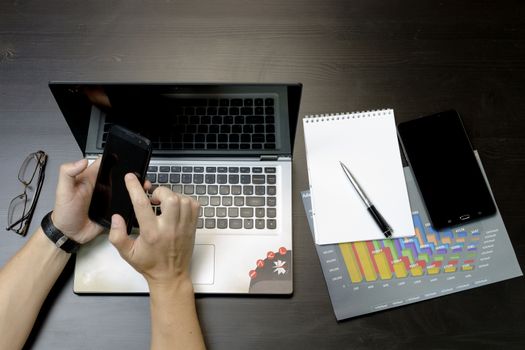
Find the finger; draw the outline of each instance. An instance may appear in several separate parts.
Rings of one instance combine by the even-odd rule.
[[[189,197],[186,197],[181,200],[180,211],[180,224],[186,225],[190,224],[191,225],[195,224],[196,220],[196,214],[198,213],[198,209],[199,205],[196,201]]]
[[[125,181],[126,187],[130,196],[139,225],[141,228],[141,230],[149,227],[154,225],[156,217],[152,209],[150,201],[142,186],[135,175],[131,173],[125,174]]]
[[[82,159],[73,163],[66,163],[61,165],[59,172],[59,178],[57,188],[57,192],[62,193],[66,193],[69,191],[73,191],[76,183],[76,176],[80,174],[87,166],[87,159]]]
[[[163,217],[167,218],[169,223],[175,224],[179,219],[180,203],[182,196],[176,193],[165,187],[160,186],[153,193],[151,199],[153,203],[160,203],[161,210],[163,214]]]
[[[129,237],[127,233],[126,226],[124,219],[118,214],[114,214],[111,219],[111,228],[109,234],[109,239],[112,244],[116,247],[122,257],[127,261],[129,257],[134,243],[134,240]]]
[[[143,187],[146,192],[150,190],[152,187],[152,183],[148,180],[146,179],[144,183]]]

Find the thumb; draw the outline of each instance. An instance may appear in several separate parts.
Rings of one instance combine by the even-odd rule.
[[[86,159],[82,159],[73,163],[67,163],[63,164],[60,168],[59,175],[58,188],[59,192],[64,193],[64,191],[70,191],[74,188],[75,184],[76,176],[86,169],[88,163]]]
[[[128,236],[124,219],[120,215],[114,214],[111,219],[111,228],[109,234],[109,239],[111,243],[115,246],[121,256],[126,260],[127,260],[130,255],[130,252],[133,246],[134,240]]]

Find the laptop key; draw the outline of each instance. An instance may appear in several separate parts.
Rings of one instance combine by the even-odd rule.
[[[164,173],[160,173],[159,175],[158,173],[158,183],[167,183],[168,181],[168,174]]]
[[[190,166],[186,166],[182,167],[183,174],[184,173],[191,173],[192,171],[192,167]]]
[[[182,183],[187,184],[192,183],[192,174],[191,174],[186,173],[182,174]]]
[[[193,182],[196,184],[202,184],[204,181],[204,175],[199,173],[200,174],[194,174],[193,178]]]
[[[274,167],[265,167],[264,170],[265,173],[272,173],[272,174],[276,173],[276,168]]]
[[[276,206],[276,197],[267,197],[267,206],[271,206],[272,207]]]
[[[148,168],[148,172],[156,172],[158,171],[158,167],[156,166],[149,166]]]
[[[256,229],[264,229],[265,227],[265,220],[263,219],[256,219],[255,221],[255,225]]]
[[[241,184],[250,184],[251,182],[251,176],[249,175],[241,175],[241,176],[240,180]]]
[[[230,186],[226,185],[220,185],[219,188],[219,193],[222,195],[229,195],[230,193]]]
[[[204,216],[207,217],[214,217],[215,215],[215,208],[213,207],[205,207],[204,210]]]
[[[180,183],[180,178],[181,180],[180,174],[175,174],[171,173],[169,179],[170,177],[170,183]]]
[[[235,197],[234,198],[234,204],[235,206],[239,206],[239,207],[244,205],[244,197],[242,196],[237,196]]]
[[[276,229],[276,220],[274,219],[268,219],[266,223],[267,224],[267,228],[270,229]]]
[[[195,189],[195,193],[198,195],[202,195],[206,194],[206,186],[204,185],[197,185]]]
[[[248,196],[246,198],[246,205],[249,206],[264,206],[265,204],[264,197]]]
[[[205,180],[206,184],[214,184],[215,182],[215,174],[206,174],[205,176]]]
[[[228,210],[224,207],[220,207],[216,208],[216,216],[219,217],[226,217],[227,211]]]
[[[276,195],[276,186],[267,186],[267,194],[270,195]]]
[[[211,229],[215,228],[216,224],[216,220],[214,219],[205,219],[205,228],[210,229]]]
[[[227,167],[218,167],[217,170],[219,173],[226,173],[227,171]]]
[[[238,184],[239,182],[239,175],[229,175],[229,183],[232,184]]]
[[[184,185],[184,194],[188,195],[192,195],[194,192],[194,185]]]
[[[208,189],[207,193],[210,195],[214,195],[218,194],[218,186],[216,185],[208,185]]]
[[[240,208],[240,216],[243,217],[253,217],[254,212],[253,208]]]
[[[256,208],[255,211],[255,216],[259,218],[261,218],[265,217],[265,209],[263,208]]]
[[[270,184],[276,184],[276,176],[274,175],[268,175],[267,178],[267,183]]]
[[[252,178],[252,183],[255,184],[264,184],[265,182],[265,175],[253,175]]]
[[[198,199],[199,204],[202,206],[207,206],[209,203],[209,197],[207,196],[199,196]]]
[[[227,175],[223,174],[219,174],[221,175],[217,175],[217,183],[220,184],[226,184],[228,181]]]
[[[242,219],[229,219],[229,228],[234,229],[241,229],[242,227]]]
[[[166,172],[170,172],[170,166],[160,166],[159,169],[159,171],[164,173]]]
[[[153,173],[148,173],[147,176],[147,181],[148,179],[151,183],[155,183],[157,180],[157,174]]]
[[[206,167],[206,172],[209,173],[215,173],[216,171],[216,167]]]
[[[219,196],[211,196],[210,199],[210,205],[215,206],[219,206],[221,201],[221,197]]]
[[[231,206],[232,204],[232,197],[230,196],[223,196],[222,199],[222,205],[225,206]]]
[[[240,195],[241,193],[241,186],[239,185],[232,185],[231,188],[231,194],[234,195]]]
[[[250,168],[248,167],[241,167],[240,170],[241,173],[250,173]]]
[[[222,229],[226,229],[228,226],[228,220],[226,219],[217,219],[217,228]]]
[[[172,191],[177,193],[181,193],[183,192],[183,188],[182,185],[172,185],[171,189]]]
[[[267,208],[267,216],[270,218],[275,218],[276,216],[276,208]]]
[[[255,186],[255,194],[258,195],[265,195],[265,186]]]
[[[229,208],[228,209],[228,217],[238,217],[239,215],[239,208],[235,207],[231,207]]]
[[[244,228],[247,229],[252,229],[253,227],[253,219],[244,219]]]
[[[203,228],[204,220],[202,218],[198,218],[197,221],[197,228],[199,229]]]
[[[246,195],[253,195],[254,192],[253,191],[254,187],[251,185],[246,185],[244,186],[243,187],[243,194]]]

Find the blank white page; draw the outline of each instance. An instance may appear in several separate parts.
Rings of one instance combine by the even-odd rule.
[[[381,239],[385,238],[377,225],[367,210],[366,206],[344,173],[339,162],[343,162],[349,169],[368,197],[392,228],[393,232],[392,238],[411,236],[415,234],[398,143],[393,109],[356,113],[305,117],[303,121],[309,181],[312,201],[315,237],[316,244],[326,244]]]

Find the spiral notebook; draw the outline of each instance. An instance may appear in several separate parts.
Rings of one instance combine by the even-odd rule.
[[[315,239],[316,244],[327,244],[382,239],[384,236],[368,212],[365,205],[343,172],[339,162],[343,162],[350,170],[366,194],[393,229],[392,238],[414,236],[414,228],[398,142],[393,109],[364,112],[308,116],[303,119],[307,164],[312,204]]]

